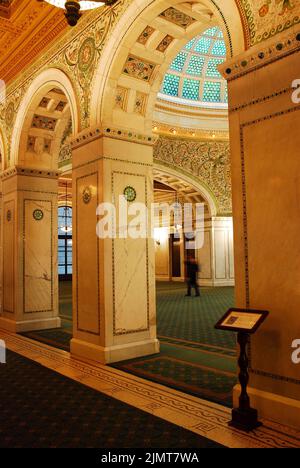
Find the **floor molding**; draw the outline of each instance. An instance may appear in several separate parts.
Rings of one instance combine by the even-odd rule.
[[[19,335],[0,330],[0,339],[4,340],[8,349],[15,352],[63,375],[142,410],[231,448],[300,448],[300,432],[270,421],[263,421],[264,426],[249,434],[228,427],[227,423],[230,418],[230,409],[180,392],[126,373],[110,367],[85,363],[71,357],[69,353],[34,341]]]

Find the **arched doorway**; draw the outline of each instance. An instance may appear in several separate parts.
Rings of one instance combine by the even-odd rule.
[[[57,260],[58,244],[58,175],[59,155],[62,144],[73,131],[78,131],[78,122],[76,100],[72,85],[64,73],[56,69],[50,69],[41,73],[31,84],[21,102],[13,131],[11,150],[11,161],[12,169],[5,174],[3,180],[4,215],[5,223],[3,231],[5,247],[4,264],[5,271],[3,297],[3,315],[1,319],[6,327],[18,332],[28,332],[60,328],[61,322],[59,311],[58,288],[58,264]],[[22,242],[17,244],[13,234],[21,226]]]
[[[127,23],[120,23],[120,28],[117,32],[120,49],[117,45],[115,55],[110,58],[104,53],[99,63],[99,74],[96,73],[94,91],[92,95],[92,120],[110,134],[119,135],[125,140],[127,135],[132,136],[131,129],[137,134],[149,135],[154,131],[155,137],[159,133],[156,129],[158,120],[157,116],[162,114],[161,107],[157,106],[157,97],[162,88],[164,77],[170,66],[182,49],[196,37],[207,31],[215,30],[213,38],[218,49],[218,34],[223,40],[226,47],[226,54],[228,58],[235,54],[244,50],[245,46],[242,24],[236,2],[228,2],[222,11],[216,2],[207,2],[190,6],[179,2],[168,8],[158,2],[150,6],[145,1],[143,14],[147,21],[141,21],[139,6],[134,13],[128,11]],[[223,121],[227,118],[225,105],[221,105],[217,111],[214,107],[207,105],[207,112],[202,114],[202,123],[208,120],[208,114],[214,114],[213,118],[218,121],[219,128],[212,132],[208,125],[201,130],[208,132],[210,140],[215,139],[218,150],[212,147],[212,140],[207,146],[208,161],[202,168],[214,176],[216,167],[220,173],[224,159],[219,139],[220,133],[224,130]],[[210,91],[214,96],[219,93],[223,104],[227,102],[225,83],[221,84],[217,75],[217,61],[210,57],[209,65],[205,65],[208,75],[210,72],[214,87],[210,83],[204,84],[202,91],[209,101]],[[232,247],[222,266],[216,265],[218,279],[224,279],[229,271],[228,279],[233,285],[233,259]],[[219,214],[218,222],[224,222],[225,215],[230,218],[231,212],[225,206],[227,202],[223,196],[224,204],[216,202],[216,194],[210,198],[214,200],[215,216]],[[221,232],[220,225],[214,224],[211,228],[219,237],[220,245],[229,237],[232,246],[232,222],[227,227],[227,233]],[[176,125],[170,116],[170,108],[165,113],[166,125],[174,131],[173,135],[178,134]],[[189,129],[190,135],[195,139],[193,133],[197,133],[196,117],[193,125]],[[180,125],[185,118],[177,113],[177,127],[186,127],[186,124]],[[184,83],[186,96],[192,84],[192,79]],[[215,56],[224,55],[220,63],[225,60],[224,48],[221,55],[217,49]],[[186,162],[194,156],[187,151]],[[109,41],[112,48],[116,36]],[[198,173],[194,178],[201,178],[204,174]],[[178,108],[183,102],[173,102]],[[132,144],[132,155],[134,152],[134,145]],[[102,83],[99,87],[100,75]],[[173,164],[167,164],[168,169]],[[209,41],[209,37],[202,41]],[[128,167],[128,174],[132,172]],[[213,56],[215,51],[210,50]]]

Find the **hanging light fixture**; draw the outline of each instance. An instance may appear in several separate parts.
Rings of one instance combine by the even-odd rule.
[[[89,10],[93,9],[98,8],[102,6],[111,6],[119,0],[96,0],[92,1],[86,0],[70,0],[72,1],[66,0],[36,0],[39,1],[45,1],[50,4],[58,8],[66,9],[65,15],[70,26],[75,26],[80,18],[81,16],[80,10],[81,11]]]
[[[65,186],[66,188],[65,198],[64,215],[64,223],[60,226],[60,230],[65,233],[67,234],[71,232],[72,232],[72,224],[68,225],[68,213],[70,208],[67,206],[68,200],[68,184],[67,181]]]

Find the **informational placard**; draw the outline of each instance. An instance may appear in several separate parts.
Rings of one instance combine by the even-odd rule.
[[[230,308],[226,313],[219,321],[214,327],[218,329],[238,332],[242,331],[248,333],[254,333],[262,323],[268,315],[270,313],[267,311],[247,309]]]

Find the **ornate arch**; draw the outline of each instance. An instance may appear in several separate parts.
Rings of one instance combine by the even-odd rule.
[[[191,7],[179,0],[172,1],[169,6],[162,0],[134,0],[121,17],[103,51],[96,70],[91,91],[91,126],[97,125],[101,122],[127,127],[128,117],[125,112],[120,112],[120,107],[115,113],[114,105],[119,89],[123,97],[123,101],[129,101],[129,109],[132,119],[131,127],[144,131],[150,130],[156,96],[162,82],[164,74],[172,60],[186,42],[209,27],[217,25],[222,29],[227,47],[229,57],[236,55],[245,50],[245,39],[244,26],[236,0],[229,0],[225,2],[218,0],[202,0],[198,3],[193,3]],[[135,60],[139,72],[133,73],[127,72]],[[135,95],[126,96],[126,81],[128,87]],[[139,112],[134,112],[136,105]]]
[[[213,193],[208,186],[203,185],[200,180],[190,175],[186,172],[181,170],[180,171],[175,167],[166,166],[161,162],[155,159],[153,169],[165,174],[173,176],[186,182],[197,191],[200,192],[199,193],[207,203],[211,217],[217,216],[218,212],[218,208],[217,201]]]
[[[71,82],[67,75],[59,69],[55,68],[50,68],[42,71],[39,75],[34,78],[22,99],[18,111],[12,133],[11,144],[11,157],[10,159],[11,165],[17,165],[19,161],[19,153],[21,136],[27,116],[28,112],[36,107],[45,94],[54,88],[60,90],[66,97],[69,103],[72,123],[73,134],[77,134],[79,130],[79,109],[75,92]]]

